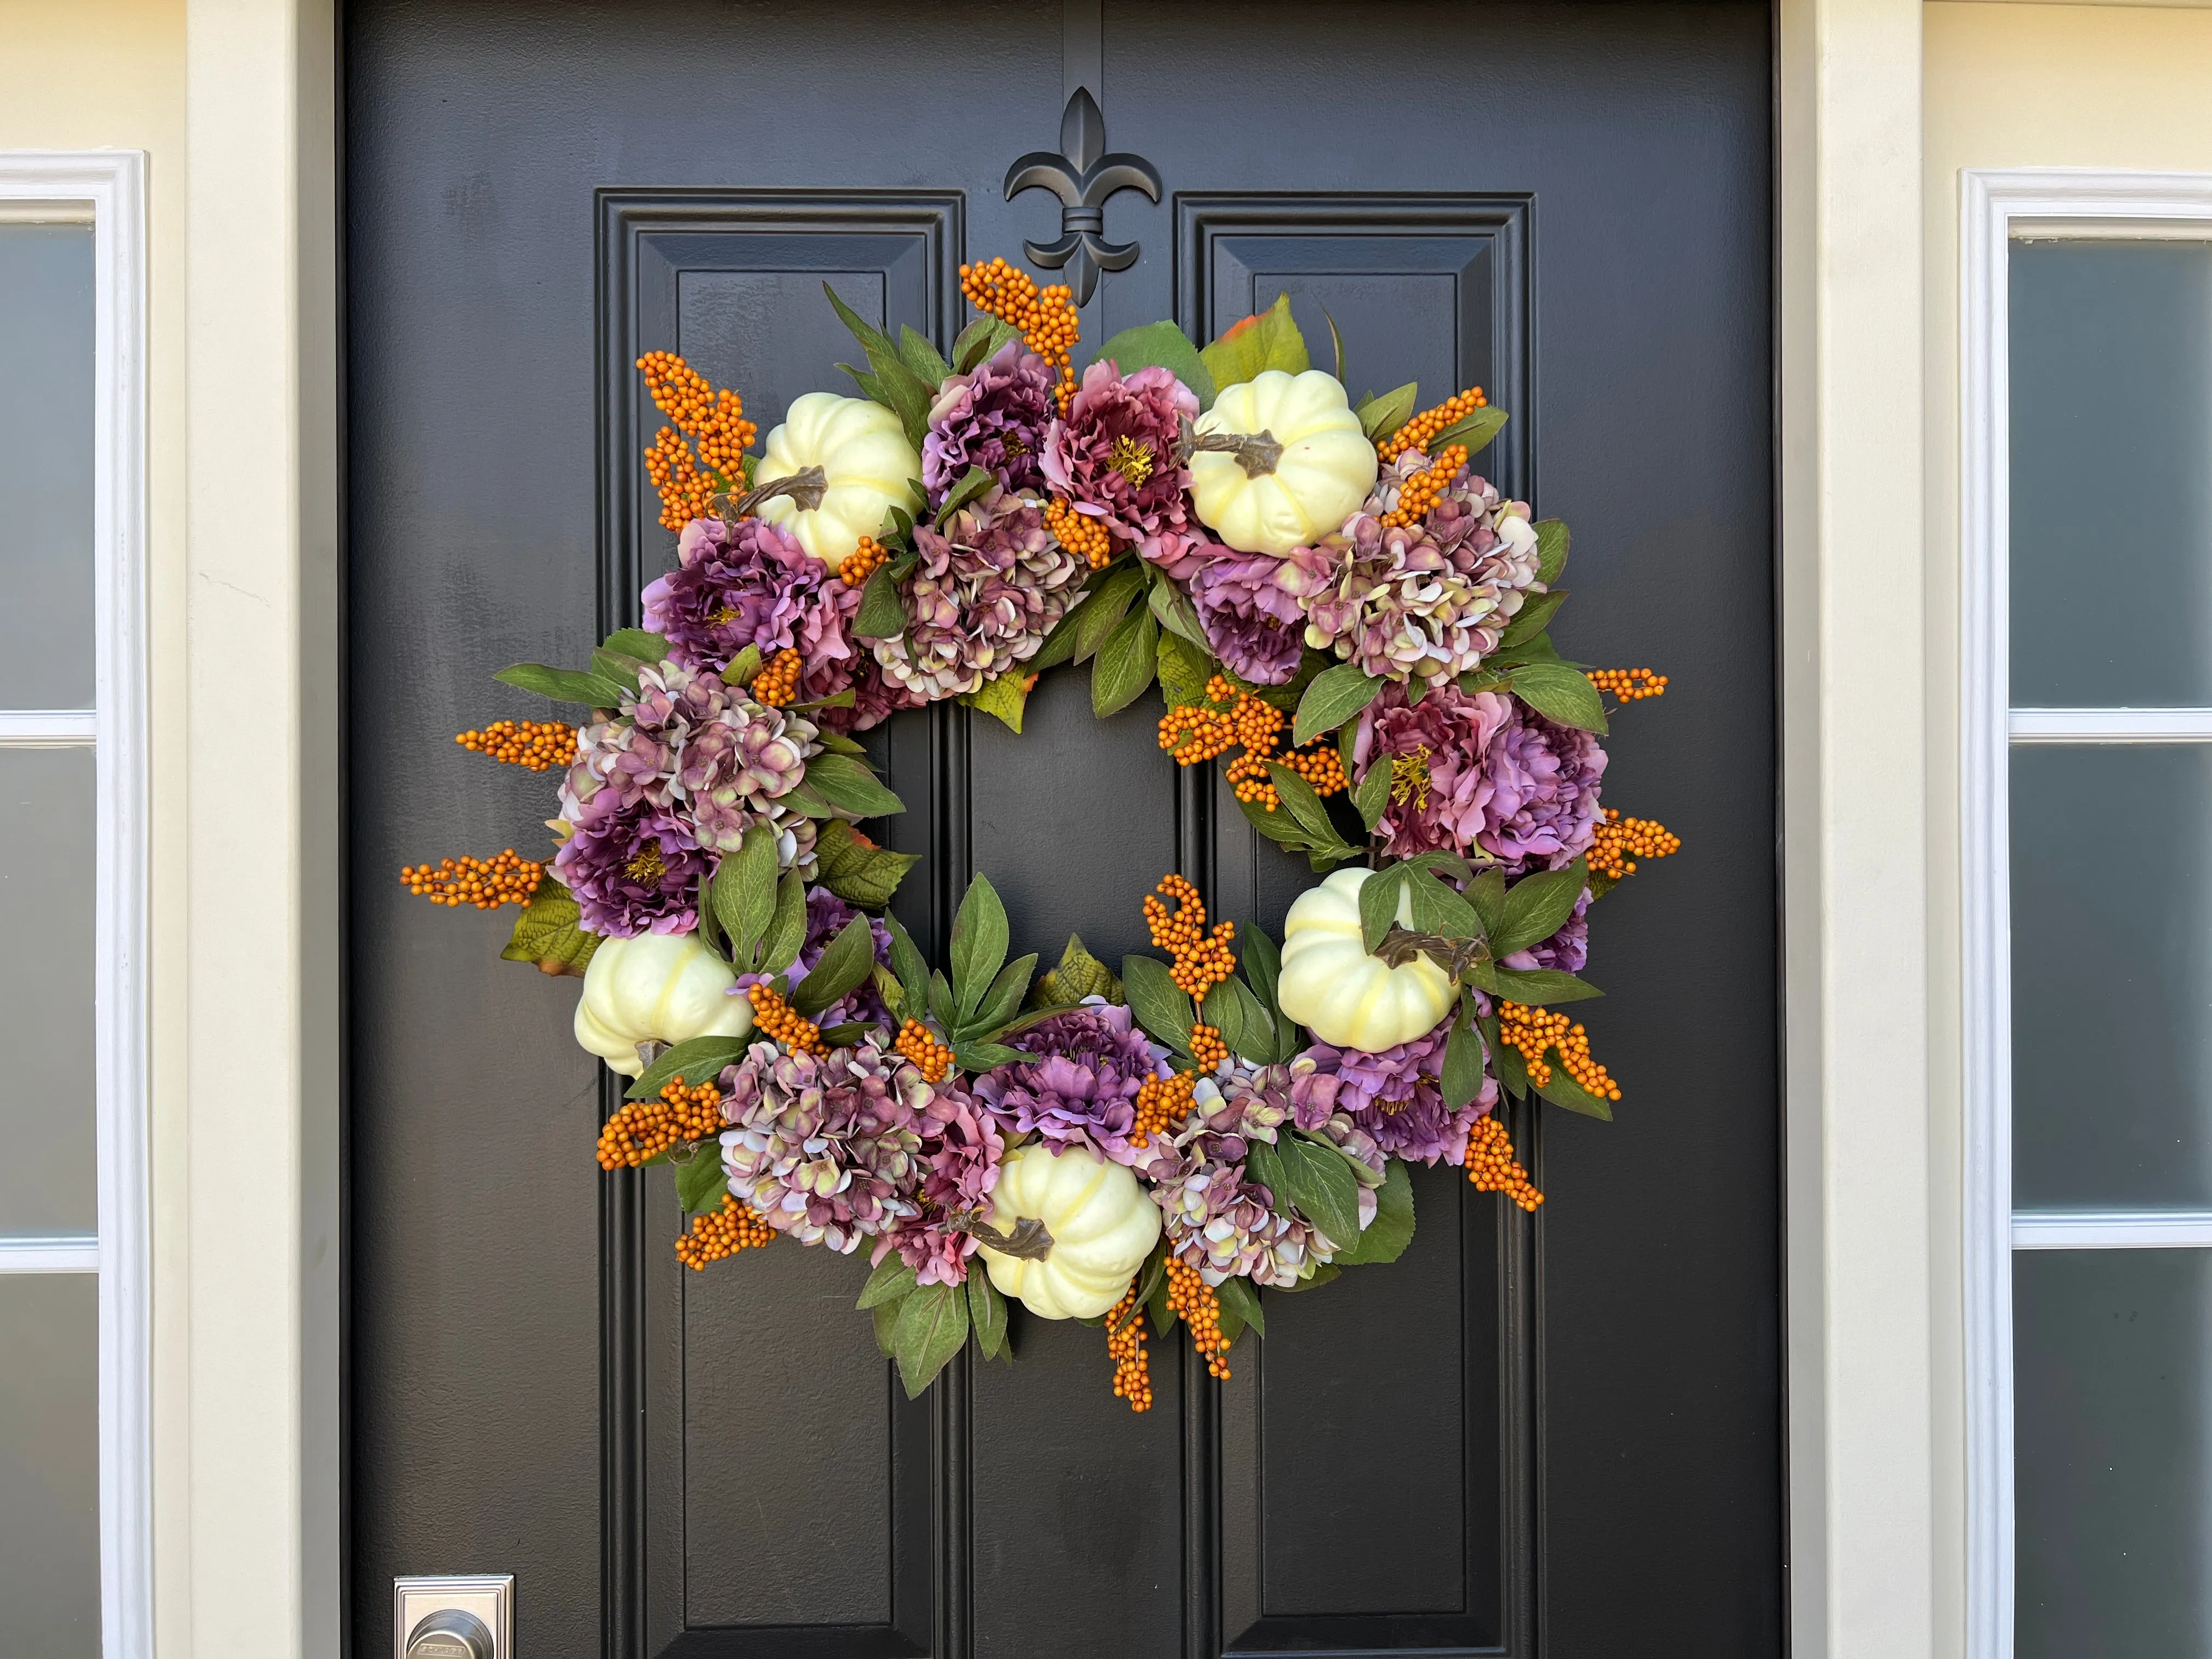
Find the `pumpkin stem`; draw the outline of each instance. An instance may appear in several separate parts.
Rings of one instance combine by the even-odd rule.
[[[1011,1234],[1004,1234],[983,1221],[980,1211],[969,1211],[952,1215],[946,1224],[953,1231],[966,1232],[999,1254],[1021,1259],[1043,1261],[1049,1257],[1054,1241],[1040,1218],[1023,1217],[1017,1221]]]
[[[1231,454],[1249,478],[1274,473],[1284,452],[1284,446],[1265,429],[1256,434],[1225,432],[1199,434],[1187,417],[1183,422],[1182,450],[1184,461],[1199,451]]]
[[[672,1044],[657,1039],[647,1039],[636,1043],[635,1048],[644,1066],[649,1069]]]
[[[1425,955],[1453,980],[1463,979],[1475,963],[1492,960],[1488,943],[1484,939],[1458,939],[1415,932],[1394,925],[1386,933],[1372,955],[1392,968],[1405,966],[1418,955]]]
[[[817,464],[792,475],[762,484],[732,503],[731,518],[742,519],[757,510],[765,501],[781,496],[790,498],[802,511],[818,510],[827,489],[826,471]]]

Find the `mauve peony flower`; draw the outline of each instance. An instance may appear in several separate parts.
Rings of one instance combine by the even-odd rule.
[[[1493,791],[1486,768],[1492,741],[1510,719],[1509,699],[1498,692],[1463,693],[1450,684],[1431,687],[1416,705],[1403,687],[1388,683],[1360,716],[1352,746],[1356,775],[1362,781],[1376,764],[1393,769],[1393,784],[1385,812],[1376,826],[1390,855],[1405,858],[1420,851],[1464,852],[1494,820],[1487,813]]]
[[[922,447],[923,484],[933,509],[972,467],[992,471],[1006,490],[1033,491],[1042,489],[1040,454],[1055,411],[1055,373],[1042,358],[1024,350],[1019,342],[1011,342],[973,371],[945,379],[928,414],[928,429]]]
[[[667,637],[674,663],[720,672],[749,644],[767,658],[788,648],[799,651],[802,669],[797,701],[815,701],[842,690],[866,651],[846,631],[860,603],[860,590],[848,586],[779,525],[753,518],[732,525],[709,518],[691,521],[681,534],[678,567],[644,589],[644,626]]]
[[[963,1284],[977,1243],[970,1233],[951,1224],[964,1213],[987,1208],[990,1193],[995,1188],[1006,1148],[1004,1137],[987,1113],[955,1083],[936,1085],[934,1096],[921,1114],[922,1175],[918,1212],[895,1224],[878,1254],[894,1245],[923,1284]]]
[[[976,1078],[972,1086],[976,1097],[1010,1133],[1035,1133],[1060,1150],[1070,1146],[1084,1146],[1119,1164],[1138,1164],[1147,1154],[1130,1144],[1137,1093],[1155,1071],[1155,1054],[1127,1007],[1100,1001],[1051,1016],[1009,1040],[1008,1045],[1034,1057],[1006,1063]]]
[[[1455,1112],[1445,1106],[1439,1082],[1450,1027],[1449,1018],[1423,1037],[1374,1054],[1316,1042],[1301,1055],[1338,1079],[1334,1105],[1384,1154],[1432,1165],[1439,1160],[1463,1165],[1468,1132],[1475,1121],[1492,1109],[1499,1095],[1496,1081],[1486,1074],[1476,1098]]]
[[[1569,918],[1552,937],[1522,951],[1515,951],[1502,958],[1503,966],[1515,969],[1553,969],[1579,975],[1587,963],[1589,932],[1587,915],[1591,896],[1587,887],[1578,897]]]
[[[1197,397],[1164,367],[1146,367],[1122,378],[1109,360],[1090,364],[1066,416],[1053,422],[1041,461],[1044,476],[1052,490],[1079,507],[1096,509],[1120,547],[1134,543],[1164,563],[1200,531],[1190,510],[1188,468],[1177,459],[1183,421],[1199,414]]]
[[[684,821],[672,811],[642,797],[625,804],[610,789],[585,805],[554,860],[556,872],[578,901],[583,930],[611,938],[690,932],[696,926],[698,896],[714,866]]]
[[[1188,590],[1208,647],[1226,667],[1249,683],[1263,685],[1285,684],[1295,676],[1302,656],[1305,616],[1296,593],[1283,582],[1286,562],[1267,554],[1246,555],[1210,544],[1194,560]]]
[[[1474,838],[1478,845],[1504,862],[1509,872],[1563,868],[1590,847],[1601,815],[1601,783],[1608,757],[1593,734],[1553,722],[1514,698],[1510,720],[1495,732],[1483,763],[1490,793],[1484,806],[1486,823]]]

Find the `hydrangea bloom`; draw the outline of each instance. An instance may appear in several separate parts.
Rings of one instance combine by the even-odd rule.
[[[977,1243],[968,1231],[954,1224],[965,1214],[986,1208],[996,1186],[1006,1146],[998,1127],[964,1091],[947,1082],[939,1085],[921,1113],[921,1176],[919,1211],[896,1222],[878,1252],[895,1247],[907,1263],[915,1268],[919,1284],[963,1284]]]
[[[798,650],[802,667],[798,701],[815,701],[843,690],[866,652],[846,632],[860,603],[860,591],[847,585],[778,524],[749,518],[732,526],[714,519],[692,520],[680,535],[678,568],[644,589],[644,625],[668,639],[670,659],[679,665],[720,672],[748,645],[757,647],[764,659],[787,648]]]
[[[614,790],[605,790],[583,806],[573,822],[573,831],[554,856],[555,871],[578,901],[583,930],[613,939],[689,932],[696,925],[696,898],[713,864],[682,818],[643,795],[625,803]]]
[[[1066,416],[1054,422],[1048,436],[1041,468],[1053,491],[1097,515],[1121,546],[1136,543],[1149,557],[1165,562],[1194,538],[1202,536],[1190,511],[1188,467],[1179,459],[1182,422],[1200,414],[1197,397],[1164,367],[1148,367],[1120,377],[1113,362],[1102,359],[1088,366]]]
[[[1303,653],[1304,611],[1291,587],[1285,585],[1285,562],[1272,556],[1240,554],[1209,543],[1193,559],[1188,589],[1208,647],[1225,666],[1250,684],[1284,684],[1295,676]]]
[[[1450,684],[1431,687],[1417,704],[1400,685],[1386,684],[1359,717],[1353,744],[1354,769],[1362,780],[1375,765],[1391,768],[1394,781],[1385,812],[1375,828],[1390,854],[1401,858],[1424,851],[1464,852],[1495,821],[1488,811],[1495,792],[1487,766],[1492,741],[1510,720],[1509,698],[1497,692],[1463,693]]]
[[[973,371],[945,379],[928,414],[928,429],[922,447],[923,483],[930,504],[935,507],[972,467],[994,473],[1001,487],[1016,492],[1042,489],[1040,455],[1055,410],[1054,370],[1042,359],[1012,341]]]
[[[1312,1060],[1319,1072],[1334,1075],[1337,1085],[1330,1115],[1340,1112],[1384,1154],[1431,1165],[1441,1160],[1457,1165],[1464,1163],[1468,1135],[1474,1121],[1495,1106],[1498,1084],[1486,1074],[1476,1098],[1455,1112],[1445,1105],[1439,1084],[1449,1021],[1420,1038],[1374,1054],[1316,1042],[1300,1057]]]
[[[1509,872],[1563,868],[1590,847],[1602,814],[1599,794],[1608,757],[1593,734],[1552,721],[1514,699],[1510,718],[1494,734],[1482,764],[1490,793],[1484,805],[1486,822],[1474,838],[1477,845],[1504,862]]]
[[[807,759],[818,749],[817,728],[806,719],[761,705],[742,693],[727,697],[714,720],[690,737],[680,754],[676,787],[694,822],[700,842],[720,852],[735,851],[748,828],[757,822],[771,821],[781,836],[797,834],[795,821],[811,825],[806,845],[811,848],[811,820],[775,804],[803,779]]]
[[[1413,678],[1442,682],[1474,667],[1495,644],[1503,625],[1498,593],[1457,568],[1452,556],[1420,526],[1389,526],[1364,511],[1349,520],[1341,532],[1286,556],[1306,610],[1305,641],[1355,664],[1370,677],[1403,683]]]
[[[1154,1052],[1127,1008],[1099,1001],[1051,1016],[1009,1040],[1009,1045],[1034,1058],[1009,1062],[976,1078],[973,1086],[977,1097],[1010,1133],[1035,1133],[1058,1149],[1081,1145],[1124,1165],[1136,1164],[1145,1155],[1128,1140],[1134,1126],[1136,1094],[1154,1072]]]

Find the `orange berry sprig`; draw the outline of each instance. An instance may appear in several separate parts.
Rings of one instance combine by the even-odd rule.
[[[720,1210],[693,1218],[690,1233],[676,1240],[675,1251],[680,1261],[695,1271],[703,1271],[709,1263],[732,1256],[744,1249],[763,1248],[775,1237],[775,1231],[733,1197],[726,1194]]]
[[[1417,414],[1377,446],[1378,457],[1385,463],[1394,462],[1402,452],[1414,447],[1425,451],[1428,441],[1487,404],[1486,397],[1480,386],[1459,392],[1442,404]]]
[[[1127,1401],[1134,1413],[1150,1410],[1154,1400],[1146,1345],[1144,1310],[1137,1304],[1139,1280],[1133,1277],[1127,1290],[1107,1316],[1108,1352],[1115,1364],[1113,1396]]]
[[[1638,860],[1666,858],[1680,849],[1682,841],[1656,821],[1622,817],[1618,810],[1607,808],[1601,823],[1595,826],[1595,840],[1587,855],[1589,868],[1617,881],[1636,872]]]
[[[1218,1380],[1227,1380],[1232,1375],[1224,1357],[1230,1345],[1219,1328],[1220,1307],[1215,1291],[1206,1285],[1197,1270],[1188,1267],[1171,1255],[1165,1262],[1168,1286],[1167,1304],[1189,1325],[1194,1348],[1206,1359],[1210,1374]]]
[[[747,689],[748,695],[764,707],[781,708],[795,699],[802,671],[801,659],[796,649],[780,650],[769,657]]]
[[[839,566],[838,576],[848,587],[863,587],[875,570],[888,560],[888,550],[872,538],[863,535],[854,551],[848,555]]]
[[[1076,511],[1070,504],[1056,497],[1048,500],[1044,511],[1046,527],[1064,549],[1084,557],[1093,570],[1103,568],[1112,561],[1114,551],[1111,536],[1101,519]]]
[[[1586,677],[1601,693],[1609,694],[1625,704],[1663,695],[1668,683],[1668,678],[1641,667],[1628,669],[1597,669],[1587,671]]]
[[[679,533],[690,521],[710,515],[716,487],[712,477],[701,471],[689,446],[673,428],[663,427],[644,453],[647,473],[663,503],[659,521],[663,527]]]
[[[1152,1077],[1141,1085],[1136,1101],[1135,1123],[1129,1139],[1132,1145],[1139,1148],[1148,1146],[1153,1134],[1171,1133],[1187,1121],[1192,1109],[1197,1072],[1174,1073],[1166,1078]]]
[[[657,350],[647,352],[635,362],[657,408],[672,422],[677,430],[697,442],[699,459],[726,482],[735,483],[742,477],[743,456],[758,433],[755,423],[744,418],[742,398],[734,390],[716,391],[678,355]]]
[[[604,1170],[640,1166],[680,1142],[706,1140],[718,1136],[725,1127],[720,1111],[721,1093],[713,1082],[688,1088],[680,1074],[662,1087],[656,1100],[628,1102],[605,1124],[598,1140],[597,1158]]]
[[[1224,774],[1239,801],[1255,803],[1272,812],[1280,805],[1279,793],[1267,769],[1271,763],[1283,764],[1304,777],[1323,799],[1350,787],[1340,758],[1325,734],[1304,750],[1288,748],[1278,755],[1273,750],[1285,720],[1282,712],[1218,674],[1207,681],[1207,704],[1171,708],[1158,723],[1158,744],[1185,766],[1216,758],[1235,744],[1243,744],[1244,752],[1231,763]]]
[[[1058,370],[1056,396],[1060,414],[1066,414],[1076,386],[1071,366],[1071,350],[1079,339],[1079,319],[1068,286],[1056,285],[1039,289],[1033,277],[1000,257],[983,264],[959,266],[961,292],[976,309],[1019,329],[1027,349]]]
[[[1193,1026],[1188,1045],[1189,1050],[1201,1072],[1211,1073],[1229,1059],[1229,1050],[1218,1029],[1198,1022]]]
[[[1430,465],[1402,483],[1397,507],[1382,515],[1378,522],[1386,528],[1418,524],[1468,461],[1468,456],[1465,446],[1455,444],[1448,447]]]
[[[1157,884],[1156,896],[1146,895],[1142,905],[1152,945],[1172,956],[1171,977],[1196,1003],[1202,1002],[1208,990],[1233,975],[1237,965],[1231,948],[1236,924],[1224,921],[1206,933],[1206,912],[1195,887],[1182,875],[1170,873]],[[1176,902],[1178,908],[1170,913],[1162,897]]]
[[[1498,1006],[1501,1042],[1522,1054],[1531,1082],[1539,1088],[1549,1082],[1553,1073],[1546,1057],[1547,1050],[1556,1050],[1566,1072],[1588,1094],[1614,1103],[1623,1098],[1620,1089],[1604,1067],[1591,1057],[1585,1027],[1559,1012],[1503,1000]]]
[[[952,1067],[955,1057],[951,1048],[941,1042],[918,1020],[909,1018],[903,1021],[895,1046],[896,1052],[913,1062],[921,1071],[926,1081],[933,1084],[942,1081]]]
[[[802,1016],[777,992],[766,983],[751,986],[745,994],[754,1011],[756,1024],[761,1031],[792,1051],[825,1055],[830,1051],[816,1024]]]
[[[455,742],[471,751],[486,754],[501,763],[518,764],[532,772],[568,769],[576,756],[577,729],[562,722],[498,720],[481,730],[472,729],[456,735]]]
[[[544,863],[523,859],[510,847],[488,861],[468,856],[441,860],[438,866],[403,866],[398,876],[411,893],[452,908],[466,903],[488,911],[508,902],[527,908],[545,871]]]
[[[1522,1165],[1516,1161],[1510,1134],[1493,1113],[1478,1119],[1471,1130],[1465,1156],[1468,1180],[1479,1192],[1503,1192],[1524,1212],[1532,1212],[1545,1201],[1543,1194],[1534,1186]]]

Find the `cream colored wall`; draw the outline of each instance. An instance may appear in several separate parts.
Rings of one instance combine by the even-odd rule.
[[[151,738],[152,1151],[155,1363],[154,1417],[156,1639],[164,1653],[187,1653],[185,1586],[191,1559],[188,1510],[190,1389],[181,1357],[187,1331],[184,922],[187,556],[186,531],[185,0],[0,0],[0,149],[131,149],[146,151],[149,294],[148,448]]]
[[[1923,270],[1930,878],[1931,1178],[1935,1297],[1938,1622],[1943,1652],[1960,1652],[1964,1639],[1964,1398],[1960,1242],[1962,1182],[1959,686],[1960,679],[1960,170],[2058,167],[2212,172],[2212,9],[2194,7],[1937,2],[1924,6]]]

